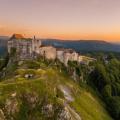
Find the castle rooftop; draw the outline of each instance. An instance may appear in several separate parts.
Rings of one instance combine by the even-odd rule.
[[[24,39],[23,35],[21,34],[13,34],[11,38],[9,39]]]

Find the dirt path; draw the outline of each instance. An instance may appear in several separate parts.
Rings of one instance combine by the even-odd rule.
[[[70,106],[68,103],[69,102],[73,102],[74,100],[74,98],[71,94],[71,93],[70,89],[66,86],[60,85],[59,87],[60,89],[63,93],[66,100],[64,100],[64,105],[66,109],[66,112],[67,110],[70,114],[72,118],[70,119],[73,120],[82,120],[79,114],[72,108]]]
[[[74,101],[74,99],[71,94],[71,92],[66,86],[60,85],[59,87],[60,89],[63,93],[66,100],[70,102]]]
[[[67,104],[66,103],[66,107],[71,115],[72,115],[72,119],[75,120],[82,120],[78,113],[76,113],[76,111]]]

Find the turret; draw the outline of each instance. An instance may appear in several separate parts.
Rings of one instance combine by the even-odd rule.
[[[33,52],[40,54],[39,53],[39,48],[41,45],[41,40],[37,39],[36,38],[34,35],[32,42],[32,47],[33,45],[32,49],[33,47]]]

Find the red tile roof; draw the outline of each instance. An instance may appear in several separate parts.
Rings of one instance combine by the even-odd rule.
[[[24,38],[23,35],[19,34],[12,34],[14,35],[10,38],[13,39],[23,39]]]

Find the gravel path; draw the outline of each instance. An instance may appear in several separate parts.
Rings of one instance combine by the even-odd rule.
[[[71,114],[72,118],[71,120],[82,120],[79,114],[72,108],[70,106],[68,103],[69,102],[73,102],[74,101],[74,97],[72,97],[70,89],[68,87],[61,85],[60,84],[59,88],[63,93],[66,100],[64,102],[65,107],[67,111]]]

